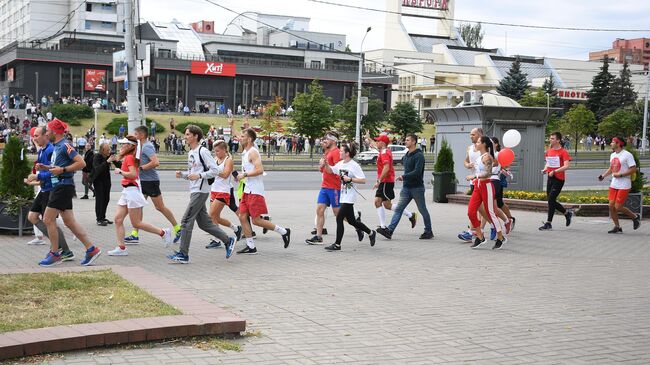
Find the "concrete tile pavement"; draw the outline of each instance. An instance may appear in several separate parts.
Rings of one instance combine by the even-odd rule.
[[[328,253],[320,247],[303,244],[313,224],[315,191],[269,191],[268,202],[273,220],[292,229],[292,245],[283,250],[280,236],[272,232],[263,235],[257,228],[259,255],[225,259],[223,249],[205,250],[209,237],[195,228],[189,265],[169,265],[163,256],[168,252],[157,237],[143,232],[140,245],[129,246],[130,257],[101,257],[97,264],[139,266],[169,279],[206,300],[246,317],[250,331],[259,331],[262,336],[237,339],[244,351],[223,353],[163,344],[150,349],[115,349],[67,353],[57,364],[100,364],[153,363],[174,364],[263,363],[267,364],[470,363],[646,363],[650,360],[650,296],[647,263],[650,258],[650,223],[646,219],[638,231],[632,231],[630,221],[624,222],[625,235],[607,235],[610,224],[603,219],[577,217],[570,228],[561,227],[559,219],[553,232],[538,232],[542,214],[516,211],[517,227],[502,251],[472,250],[454,236],[467,224],[465,206],[428,203],[436,236],[431,242],[416,239],[424,228],[420,222],[414,231],[402,222],[391,242],[381,238],[372,249],[366,240],[357,243],[355,232],[347,225],[342,252]],[[44,247],[25,246],[26,238],[3,236],[3,266],[19,268],[33,267],[44,254]],[[75,200],[76,216],[105,251],[114,246],[114,227],[96,227],[92,201]],[[189,197],[187,193],[165,193],[165,200],[180,219]],[[367,224],[374,227],[378,219],[371,201],[360,200],[357,206]],[[144,216],[155,224],[167,224],[150,204]],[[331,233],[325,241],[333,241],[334,221],[329,216],[326,225]],[[81,244],[72,244],[76,252],[81,253]],[[119,195],[113,195],[110,212]],[[369,199],[371,191],[361,191]],[[229,211],[224,216],[235,219]]]

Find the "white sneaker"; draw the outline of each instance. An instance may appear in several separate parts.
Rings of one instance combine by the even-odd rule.
[[[118,246],[116,248],[108,252],[108,255],[111,256],[128,256],[128,251],[126,247],[123,249]]]
[[[172,229],[168,228],[162,230],[164,231],[164,235],[162,238],[165,245],[165,247],[169,247],[173,242]]]
[[[42,238],[36,237],[34,239],[28,242],[27,241],[27,245],[44,245],[45,243],[45,242]]]

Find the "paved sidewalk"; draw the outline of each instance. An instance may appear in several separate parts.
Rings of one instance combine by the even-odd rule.
[[[244,351],[224,353],[164,345],[149,349],[119,349],[67,353],[53,364],[176,364],[249,363],[271,364],[382,363],[579,364],[610,364],[616,362],[646,364],[650,362],[650,270],[650,221],[646,220],[638,231],[632,231],[630,221],[623,221],[625,235],[606,235],[611,224],[604,219],[576,217],[570,229],[564,227],[561,215],[556,221],[556,231],[538,232],[543,214],[516,211],[517,227],[501,252],[487,248],[472,250],[454,236],[467,224],[465,206],[429,203],[436,239],[420,242],[421,224],[413,231],[402,222],[391,242],[381,237],[372,249],[366,241],[358,244],[355,232],[347,226],[342,252],[326,253],[322,247],[303,244],[313,223],[315,191],[271,191],[268,200],[273,220],[292,229],[292,245],[285,250],[277,233],[262,234],[257,228],[259,255],[225,259],[223,249],[206,251],[207,235],[195,229],[189,265],[169,265],[164,257],[167,252],[158,238],[143,232],[140,245],[129,247],[130,257],[101,257],[97,264],[140,266],[169,279],[202,298],[248,319],[248,331],[259,331],[262,336],[237,339]],[[46,249],[24,245],[28,238],[2,236],[4,268],[34,267]],[[76,214],[105,252],[114,246],[114,227],[96,227],[92,201],[75,200]],[[167,193],[164,198],[180,219],[189,195],[183,193]],[[374,227],[378,219],[371,200],[358,203],[365,222]],[[155,224],[166,223],[150,204],[144,215]],[[328,216],[326,242],[333,241],[334,221]],[[118,194],[113,194],[109,212],[113,213]],[[81,244],[71,243],[76,253],[81,254]],[[372,196],[370,190],[361,190],[368,199]],[[62,265],[78,265],[78,261]]]

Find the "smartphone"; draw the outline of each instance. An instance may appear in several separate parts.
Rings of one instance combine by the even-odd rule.
[[[238,175],[238,171],[233,170],[235,171],[232,172],[232,176],[236,178]]]

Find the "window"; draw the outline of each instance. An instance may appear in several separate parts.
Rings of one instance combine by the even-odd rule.
[[[111,11],[113,10],[113,4],[102,4],[102,10],[106,10]]]
[[[86,3],[86,11],[88,12],[92,12],[92,4],[90,3]]]
[[[87,30],[92,29],[92,22],[87,20],[85,22],[85,29]]]
[[[321,64],[321,63],[322,62],[313,60],[312,59],[310,68],[315,69],[320,69],[321,67],[320,68]]]
[[[107,22],[103,21],[101,25],[102,28],[105,29],[112,29],[114,23],[110,22]]]

